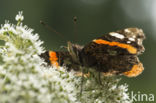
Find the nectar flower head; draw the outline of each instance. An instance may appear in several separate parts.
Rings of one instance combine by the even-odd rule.
[[[23,21],[24,20],[23,11],[18,11],[20,12],[16,15],[15,20],[18,21]]]

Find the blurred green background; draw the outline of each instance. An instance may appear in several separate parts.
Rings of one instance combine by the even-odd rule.
[[[40,39],[44,41],[44,45],[47,50],[59,50],[61,46],[66,46],[66,42],[69,41],[83,45],[87,43],[96,37],[98,37],[102,34],[121,29],[129,27],[138,27],[143,29],[145,33],[147,38],[144,42],[144,45],[146,50],[144,54],[140,56],[140,60],[143,62],[145,69],[143,73],[139,76],[135,78],[129,78],[122,76],[122,83],[126,83],[129,84],[129,91],[133,91],[137,93],[139,91],[145,94],[152,94],[156,95],[156,27],[156,0],[1,0],[0,5],[0,24],[3,24],[5,20],[9,20],[15,24],[14,18],[18,11],[23,11],[25,19],[23,23],[36,30],[34,31],[40,34]],[[40,19],[41,20],[45,21],[48,25],[52,26],[55,30],[63,34],[65,36],[62,38],[57,34],[48,30],[39,23]],[[74,29],[73,16],[77,16],[77,34],[74,33]],[[156,103],[156,99],[155,102]]]

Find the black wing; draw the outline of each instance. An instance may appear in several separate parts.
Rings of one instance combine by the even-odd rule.
[[[110,32],[110,33],[96,39],[89,43],[90,44],[85,45],[82,51],[82,61],[85,66],[97,68],[96,69],[99,71],[106,73],[111,73],[118,74],[126,72],[132,70],[133,66],[135,65],[142,65],[139,60],[137,56],[137,55],[141,54],[144,50],[144,48],[142,44],[142,42],[145,38],[144,34],[142,30],[137,28],[128,28],[126,29],[121,30],[114,32]],[[139,66],[138,70],[140,67],[142,71],[143,69],[143,67]]]

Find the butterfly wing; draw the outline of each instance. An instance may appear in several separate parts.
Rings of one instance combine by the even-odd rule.
[[[112,55],[127,55],[132,54],[137,55],[142,53],[143,51],[144,53],[144,48],[142,44],[142,42],[145,38],[144,34],[142,30],[137,28],[126,28],[128,29],[119,30],[115,32],[111,32],[96,39],[95,39],[84,47],[84,52],[88,53],[89,52],[101,52]]]
[[[94,67],[99,71],[106,73],[118,74],[130,71],[133,67],[135,65],[142,65],[139,60],[137,56],[137,55],[141,54],[144,50],[144,48],[142,44],[142,42],[145,38],[144,34],[142,30],[137,28],[129,28],[121,30],[114,32],[110,32],[110,33],[96,39],[95,39],[84,47],[82,51],[82,58],[83,64],[89,67]],[[140,67],[142,71],[143,70],[143,66],[139,66],[138,70]]]

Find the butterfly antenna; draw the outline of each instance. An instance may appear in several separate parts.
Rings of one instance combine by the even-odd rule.
[[[63,34],[62,34],[58,32],[50,26],[43,21],[40,21],[40,25],[41,24],[45,27],[51,31],[56,33],[57,34],[62,38],[64,38]]]
[[[75,16],[73,17],[74,27],[74,38],[76,42],[77,39],[77,17]]]

